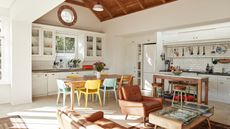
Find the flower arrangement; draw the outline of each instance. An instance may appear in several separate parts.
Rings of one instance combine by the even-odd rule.
[[[96,62],[92,65],[95,65],[96,70],[99,72],[101,72],[104,68],[106,65],[104,62],[97,61],[99,62]]]

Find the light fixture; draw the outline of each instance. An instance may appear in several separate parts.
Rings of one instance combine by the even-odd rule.
[[[102,5],[98,2],[98,3],[93,6],[93,10],[95,11],[99,11],[99,12],[104,10]]]

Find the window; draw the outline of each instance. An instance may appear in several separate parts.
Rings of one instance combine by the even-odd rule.
[[[64,53],[75,54],[76,48],[77,44],[76,46],[77,40],[76,36],[69,35],[65,35],[59,34],[56,36],[56,53]]]
[[[0,16],[0,84],[9,84],[10,82],[10,49],[9,36],[10,38],[9,33],[10,35],[9,31],[10,27],[9,26],[9,18],[7,17]]]

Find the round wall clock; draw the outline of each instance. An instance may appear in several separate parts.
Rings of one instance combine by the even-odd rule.
[[[66,5],[61,6],[58,10],[58,18],[61,23],[68,26],[71,26],[75,24],[77,20],[77,16],[76,12],[73,7]]]

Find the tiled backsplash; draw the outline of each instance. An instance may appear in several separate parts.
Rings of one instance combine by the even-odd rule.
[[[173,61],[173,65],[176,66],[180,66],[180,68],[184,69],[188,69],[196,71],[205,71],[207,63],[208,64],[211,66],[214,66],[214,72],[222,72],[222,68],[225,68],[225,71],[230,71],[230,64],[221,64],[219,63],[215,65],[212,62],[212,58],[199,58],[195,57],[193,58],[174,58]]]

